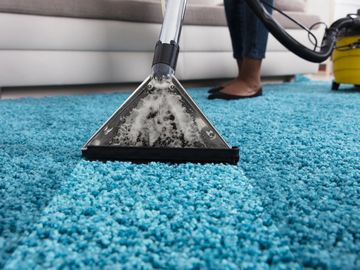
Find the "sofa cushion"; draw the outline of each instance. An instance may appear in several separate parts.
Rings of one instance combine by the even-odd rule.
[[[283,11],[289,11],[304,12],[306,7],[306,0],[275,0],[275,7],[276,7]]]
[[[5,13],[13,13],[37,15],[67,17],[97,19],[116,20],[149,23],[161,23],[163,18],[160,4],[158,0],[93,0],[0,0],[0,12]],[[189,5],[185,17],[185,24],[190,25],[225,26],[227,25],[224,13],[223,7],[216,5]],[[318,17],[297,12],[290,12],[289,15],[293,16],[302,23],[309,26],[318,21]],[[284,27],[293,29],[298,27],[291,22],[275,12],[274,16]]]
[[[188,0],[188,4],[191,5],[221,5],[223,2],[223,0]]]
[[[147,0],[143,1],[137,0],[26,0],[0,0],[0,12],[5,13],[12,13],[38,15],[67,17],[97,19],[118,20],[138,22],[160,23],[163,19],[159,0]],[[202,24],[211,25],[224,24],[223,10],[215,5],[211,6],[193,5],[189,5],[187,10],[185,23],[197,25]]]
[[[188,0],[187,3],[189,5],[204,5],[209,6],[219,5],[223,4],[223,0]],[[135,1],[144,1],[160,3],[162,1],[160,0],[132,0]]]

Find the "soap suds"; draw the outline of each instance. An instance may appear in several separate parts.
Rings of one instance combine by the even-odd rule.
[[[184,101],[173,87],[171,81],[158,81],[153,79],[150,83],[153,87],[148,95],[141,99],[134,109],[130,111],[129,115],[120,119],[120,123],[118,130],[111,143],[113,145],[123,146],[152,147],[165,147],[198,148],[205,147],[205,143],[201,137],[201,130],[204,124],[198,119],[194,118],[184,105]]]

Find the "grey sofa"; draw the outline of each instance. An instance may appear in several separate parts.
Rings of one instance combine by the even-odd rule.
[[[0,8],[0,87],[11,86],[86,84],[141,81],[149,74],[154,46],[160,31],[162,16],[159,0],[7,0],[1,0]],[[180,44],[181,50],[178,63],[177,76],[183,80],[233,77],[236,73],[236,67],[232,57],[231,44],[223,8],[219,1],[213,0],[190,0],[187,11]],[[267,55],[263,68],[263,76],[284,76],[300,73],[311,73],[317,71],[317,65],[305,61],[290,53],[272,37],[270,36]],[[278,0],[277,5],[292,16],[309,26],[318,21],[318,17],[305,12],[305,0],[294,0],[290,1]],[[286,20],[275,12],[274,16],[293,36],[306,43],[307,35],[294,24]]]

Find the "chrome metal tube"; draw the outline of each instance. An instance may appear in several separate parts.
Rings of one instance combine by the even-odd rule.
[[[181,33],[182,25],[184,19],[186,8],[187,0],[167,0],[167,3],[164,18],[160,35],[159,41],[156,46],[155,50],[152,70],[153,72],[153,77],[160,80],[165,79],[170,79],[173,74],[174,76],[179,50],[179,45],[178,45]]]
[[[182,25],[185,13],[187,0],[167,0],[166,9],[163,23],[161,31],[160,38],[160,42],[169,44],[173,41],[178,44],[181,32]]]

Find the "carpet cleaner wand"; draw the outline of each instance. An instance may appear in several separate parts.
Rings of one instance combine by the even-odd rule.
[[[154,161],[176,163],[192,162],[199,163],[223,163],[236,164],[239,160],[239,149],[235,147],[230,147],[225,141],[188,94],[184,88],[174,76],[179,52],[179,41],[186,8],[186,0],[168,0],[159,40],[156,44],[151,74],[89,140],[82,149],[83,156],[90,160],[113,160],[137,162],[141,163]]]

